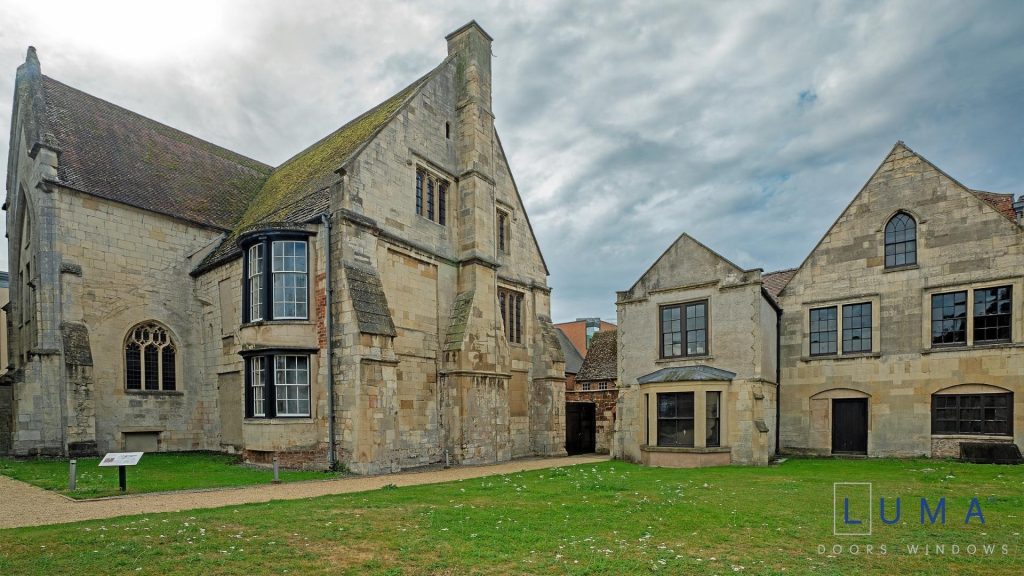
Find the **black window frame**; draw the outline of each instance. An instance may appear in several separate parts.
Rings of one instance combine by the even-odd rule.
[[[162,324],[155,321],[146,321],[135,325],[127,332],[122,350],[124,361],[124,390],[131,392],[171,392],[178,391],[178,373],[177,366],[179,345],[168,328]]]
[[[810,309],[808,314],[809,344],[808,352],[810,356],[834,356],[838,354],[838,307],[834,305]],[[820,318],[822,312],[831,312],[831,317]],[[820,347],[823,344],[831,344],[823,352]],[[828,336],[823,340],[819,337],[816,342],[816,335],[823,335]],[[816,344],[819,349],[815,351]],[[821,327],[824,322],[824,328]]]
[[[705,420],[706,424],[705,437],[705,447],[721,447],[721,409],[722,395],[721,391],[706,391],[705,396]],[[710,400],[715,397],[714,407],[715,409],[713,415],[711,409],[712,403]]]
[[[691,448],[695,446],[695,434],[696,394],[692,391],[684,392],[657,392],[656,397],[656,438],[657,446]],[[674,435],[679,434],[679,424],[684,424],[683,434],[685,438],[685,424],[689,422],[689,443],[681,443],[663,442],[662,426],[664,421],[666,429],[671,421]],[[681,400],[689,398],[690,411],[687,417],[685,410],[681,410]],[[669,397],[673,397],[674,401],[669,411],[668,403]],[[664,404],[662,399],[667,400]]]
[[[933,394],[931,407],[932,435],[1013,436],[1013,392],[1003,393],[969,394]],[[998,410],[1003,410],[1004,418],[997,418]],[[993,431],[994,427],[1001,429]]]
[[[245,419],[250,420],[277,419],[311,419],[314,411],[314,397],[312,393],[315,377],[312,358],[316,351],[304,349],[299,350],[285,349],[267,349],[256,352],[247,353],[243,356],[244,364],[244,375]],[[306,387],[309,405],[309,410],[307,414],[280,414],[278,410],[277,377],[277,359],[290,356],[303,357],[306,361],[305,369],[307,376]],[[253,358],[261,358],[263,362],[263,379],[262,383],[264,404],[263,409],[263,414],[257,414],[254,405],[255,397],[253,387],[253,369],[252,362]]]
[[[968,345],[968,290],[963,290],[931,294],[930,318],[931,347],[964,346]],[[957,321],[962,322],[962,328],[945,331],[946,326],[955,327]],[[951,334],[955,335],[961,333],[963,338],[951,340],[947,335]],[[962,315],[955,315],[958,304],[963,307]],[[936,318],[936,310],[941,310],[941,317]],[[936,336],[936,327],[940,328],[939,337]],[[962,297],[962,302],[957,302],[957,297]]]
[[[917,265],[917,220],[907,212],[901,211],[893,215],[887,222],[884,228],[884,246],[885,268],[890,269]]]
[[[873,352],[873,314],[871,301],[859,303],[843,304],[842,309],[842,354],[864,354]],[[858,342],[856,350],[847,343]]]
[[[450,181],[429,170],[421,165],[416,165],[415,202],[415,214],[443,226],[447,226],[448,194],[450,187]]]
[[[1013,297],[1012,285],[999,286],[974,289],[972,313],[973,319],[973,326],[972,331],[974,344],[990,344],[1011,342],[1013,337],[1012,333]],[[991,313],[988,309],[993,303],[996,307],[996,311]],[[995,333],[995,337],[978,336],[987,333]],[[979,314],[979,305],[986,307],[983,314]],[[985,298],[979,303],[979,296]],[[999,336],[1002,332],[1005,336]]]
[[[659,324],[658,343],[659,358],[663,359],[697,357],[703,357],[711,355],[710,344],[710,299],[702,299],[687,302],[663,305],[659,306],[658,319]],[[668,318],[669,322],[679,322],[679,331],[675,330],[673,325],[668,327],[670,331],[666,331],[666,312],[670,313],[674,310],[678,310],[678,318]],[[673,347],[680,346],[680,354],[666,354],[666,336],[673,336],[672,340],[668,345]],[[691,334],[696,335],[701,334],[701,338],[694,338],[693,342],[702,342],[703,348],[698,351],[690,352],[691,344]],[[675,341],[675,334],[679,334],[679,342]],[[697,314],[698,307],[703,314]],[[703,322],[698,327],[698,321]]]
[[[314,303],[311,296],[312,260],[310,233],[280,232],[259,235],[244,239],[239,243],[243,253],[242,290],[242,324],[267,321],[288,322],[306,322],[310,320]],[[305,316],[276,318],[274,314],[275,294],[274,296],[273,242],[289,242],[305,242],[305,272],[278,272],[290,274],[305,274]],[[257,245],[262,245],[262,271],[256,276],[261,283],[261,317],[253,319],[250,305],[251,298],[250,283],[250,266],[249,249]]]

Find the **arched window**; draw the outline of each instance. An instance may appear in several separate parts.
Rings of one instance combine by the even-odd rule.
[[[176,347],[168,331],[163,326],[150,322],[138,325],[129,332],[125,344],[126,389],[131,390],[161,390],[170,391],[176,389]]]
[[[908,213],[900,212],[891,218],[885,227],[885,267],[890,268],[916,264],[917,251],[916,238],[916,222]]]

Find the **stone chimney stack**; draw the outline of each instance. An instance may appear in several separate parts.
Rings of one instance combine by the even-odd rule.
[[[491,106],[491,38],[474,20],[446,36],[449,54],[455,65],[456,124],[454,133],[459,184],[459,241],[461,261],[488,263],[492,268],[495,264],[494,229],[494,127]]]

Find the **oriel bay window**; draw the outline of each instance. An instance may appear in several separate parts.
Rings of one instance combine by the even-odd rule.
[[[248,356],[246,360],[246,418],[307,417],[311,416],[310,375],[310,356],[306,354],[297,354],[278,351],[273,354],[266,352]]]
[[[306,236],[284,235],[267,235],[245,242],[245,256],[243,260],[245,285],[243,296],[245,300],[243,307],[245,323],[263,320],[305,320],[309,318],[309,248]]]
[[[694,392],[671,392],[657,394],[657,445],[673,447],[694,447]]]

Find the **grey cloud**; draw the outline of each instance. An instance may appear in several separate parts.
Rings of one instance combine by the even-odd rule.
[[[614,5],[578,2],[457,2],[429,7],[411,2],[343,4],[323,1],[288,5],[269,2],[218,4],[225,27],[202,51],[187,50],[153,61],[126,63],[114,47],[89,36],[89,30],[57,28],[32,9],[13,11],[15,24],[0,30],[0,97],[8,110],[14,70],[29,43],[38,45],[45,74],[271,164],[279,163],[425,73],[445,55],[444,35],[474,17],[494,36],[494,102],[497,126],[552,275],[554,317],[558,320],[597,315],[614,319],[614,291],[628,288],[683,230],[743,266],[770,269],[797,266],[899,138],[971,187],[1024,194],[1024,165],[1019,160],[1024,138],[1024,4],[1002,2],[630,2]],[[9,117],[0,114],[0,147],[6,148]],[[174,9],[195,10],[201,5],[185,4]]]

